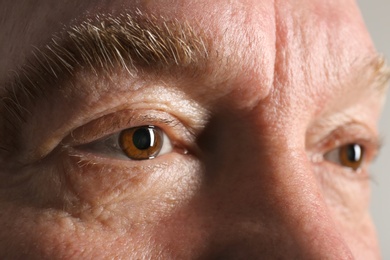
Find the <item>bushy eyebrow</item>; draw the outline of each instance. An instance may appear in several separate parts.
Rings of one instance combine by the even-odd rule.
[[[177,20],[167,20],[162,17],[147,15],[138,10],[116,16],[108,15],[98,15],[79,24],[65,29],[53,37],[47,45],[41,48],[36,48],[32,55],[25,65],[21,67],[5,85],[5,90],[0,97],[1,133],[13,133],[21,128],[21,124],[27,120],[31,107],[54,88],[58,88],[60,84],[73,76],[76,71],[83,69],[91,71],[97,75],[102,72],[109,73],[118,67],[125,70],[132,75],[140,69],[156,71],[176,68],[192,70],[199,70],[206,62],[208,55],[208,49],[201,33],[196,31],[187,23],[181,23]],[[0,149],[7,151],[11,148],[15,148],[16,144],[6,142],[1,134]]]

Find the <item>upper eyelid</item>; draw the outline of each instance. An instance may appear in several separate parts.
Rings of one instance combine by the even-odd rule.
[[[356,122],[350,122],[334,129],[323,138],[316,142],[314,146],[307,147],[313,161],[317,161],[322,160],[323,155],[328,152],[343,145],[350,143],[357,143],[362,145],[366,148],[369,158],[368,158],[371,162],[378,155],[381,145],[381,141],[377,134],[363,124]]]
[[[381,140],[378,135],[376,131],[369,127],[364,123],[356,121],[350,121],[334,126],[316,127],[315,130],[311,128],[311,131],[307,132],[306,141],[306,145],[307,149],[311,149],[313,145],[316,146],[323,146],[327,142],[331,141],[330,138],[337,142],[344,140],[344,143],[348,142],[347,137],[352,138],[350,141],[361,139],[362,141],[366,141],[370,143],[374,146],[379,150],[381,146]],[[322,137],[319,139],[314,139],[314,142],[307,138],[312,135],[318,135],[318,133],[326,133],[326,135],[319,135]],[[333,144],[334,147],[339,144]]]
[[[193,140],[194,137],[188,127],[168,113],[160,111],[145,109],[138,109],[136,110],[124,110],[105,115],[73,130],[69,136],[65,138],[63,143],[73,146],[84,144],[100,139],[119,132],[124,129],[134,127],[146,125],[156,125],[166,132],[168,136],[177,136],[171,132],[185,132],[186,136],[185,138]],[[87,128],[89,133],[86,134]]]

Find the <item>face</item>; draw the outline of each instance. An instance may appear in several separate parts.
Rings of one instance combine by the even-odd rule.
[[[386,68],[376,53],[353,0],[333,1],[310,0],[272,1],[153,1],[141,0],[59,1],[40,0],[38,5],[6,0],[1,6],[0,77],[1,109],[0,132],[0,211],[0,258],[74,259],[87,258],[149,258],[175,259],[198,258],[249,259],[378,259],[379,251],[374,228],[368,210],[370,175],[367,168],[379,150],[376,125],[385,94]]]

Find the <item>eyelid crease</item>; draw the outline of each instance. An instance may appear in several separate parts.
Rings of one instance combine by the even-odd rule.
[[[154,125],[165,131],[173,143],[178,139],[185,139],[186,143],[194,142],[195,137],[189,127],[185,125],[176,118],[168,113],[156,110],[148,110],[138,109],[136,110],[123,110],[103,116],[75,129],[63,140],[62,145],[75,146],[90,143],[96,140],[101,139],[125,129],[145,125]],[[178,137],[178,132],[182,133],[180,137]]]

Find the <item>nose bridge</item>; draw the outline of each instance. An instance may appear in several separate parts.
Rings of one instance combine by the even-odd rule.
[[[269,243],[278,245],[288,254],[297,256],[301,259],[352,259],[349,248],[341,238],[322,195],[321,188],[317,183],[317,179],[313,174],[312,168],[305,151],[304,142],[301,146],[299,138],[287,139],[293,129],[266,129],[255,126],[254,120],[233,124],[219,137],[224,140],[218,146],[221,151],[214,151],[221,157],[212,159],[214,166],[209,171],[215,178],[209,183],[213,189],[212,194],[220,208],[224,209],[217,214],[225,214],[226,219],[232,218],[234,223],[227,224],[231,227],[246,228],[242,231],[232,230],[232,232],[247,232],[252,239],[259,240],[252,243]],[[247,225],[240,225],[241,222],[253,223],[253,229]],[[263,236],[267,236],[268,242],[263,241]],[[260,230],[257,226],[261,226]]]

